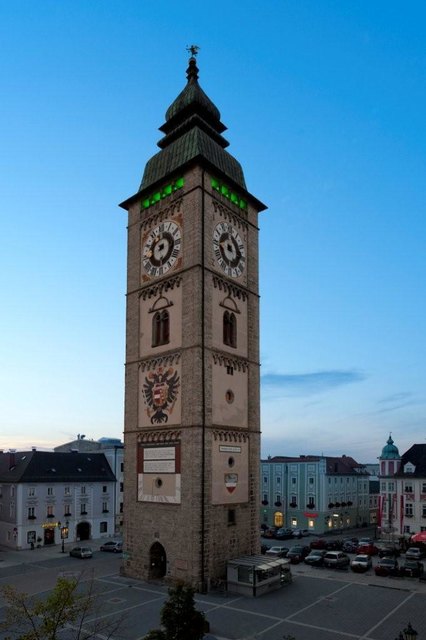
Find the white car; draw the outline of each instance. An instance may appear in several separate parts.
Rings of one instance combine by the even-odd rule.
[[[265,553],[266,556],[281,557],[285,557],[290,549],[288,547],[280,546],[273,546],[268,549]]]
[[[350,564],[351,568],[354,572],[366,572],[367,570],[372,568],[372,560],[370,555],[364,554],[359,554],[352,560]]]
[[[307,529],[294,529],[292,533],[293,537],[301,538],[302,537],[309,536],[309,530]]]

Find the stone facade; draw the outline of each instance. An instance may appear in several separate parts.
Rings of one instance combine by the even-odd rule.
[[[244,212],[215,191],[211,186],[216,174],[196,164],[182,173],[184,186],[166,200],[141,211],[142,192],[129,209],[126,382],[125,419],[125,555],[124,570],[127,575],[146,579],[164,576],[189,582],[199,588],[205,588],[211,578],[224,575],[227,559],[259,551],[258,520],[259,485],[258,470],[260,451],[257,219],[258,207],[250,202]],[[181,230],[181,250],[176,264],[165,276],[141,277],[141,255],[148,232],[164,221],[176,221]],[[228,277],[217,262],[212,239],[216,225],[223,219],[232,220],[232,227],[238,229],[246,250],[246,259],[241,276]],[[170,315],[169,341],[155,347],[152,340],[152,311],[161,303]],[[237,345],[230,346],[223,343],[223,315],[228,308],[237,316]],[[155,398],[164,397],[163,409],[158,409]]]

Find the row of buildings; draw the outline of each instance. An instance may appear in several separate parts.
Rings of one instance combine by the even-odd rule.
[[[345,455],[338,457],[309,455],[296,457],[274,456],[260,462],[260,525],[307,529],[314,534],[321,535],[329,531],[374,525],[383,536],[398,536],[426,530],[426,445],[416,444],[401,456],[390,435],[377,464],[364,465]],[[64,540],[76,541],[121,535],[123,526],[123,491],[124,455],[123,444],[119,439],[105,438],[95,441],[79,436],[77,440],[58,447],[52,452],[32,450],[28,452],[0,451],[0,544],[19,549],[60,543]]]

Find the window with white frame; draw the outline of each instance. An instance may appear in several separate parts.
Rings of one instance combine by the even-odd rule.
[[[108,506],[108,501],[107,503],[106,501],[102,503],[102,510],[104,513],[109,511]]]
[[[80,508],[80,514],[82,515],[86,515],[87,513],[87,504],[85,503],[81,503]]]
[[[297,479],[294,475],[292,478],[291,476],[291,483],[292,485],[296,485],[297,481]]]
[[[9,515],[10,517],[14,517],[15,513],[15,502],[13,501],[12,500],[9,504]]]
[[[47,517],[51,517],[50,518],[54,516],[54,510],[53,505],[48,505],[47,508]]]
[[[411,481],[409,482],[405,482],[404,485],[404,492],[407,493],[412,493],[413,491],[413,485]]]
[[[402,532],[406,533],[410,533],[410,525],[404,525],[404,531]]]
[[[413,515],[413,504],[407,502],[405,505],[405,516],[410,517],[414,516]]]
[[[36,493],[35,487],[29,487],[28,490],[28,497],[33,497],[37,494]]]
[[[15,488],[13,484],[10,488],[10,496],[11,498],[15,497]]]
[[[67,495],[71,495],[71,491],[70,486],[65,486],[64,489],[64,495],[69,496]]]
[[[86,486],[82,485],[81,488],[81,494],[86,494]]]
[[[54,488],[52,487],[48,487],[47,490],[47,495],[49,496],[53,496],[54,494]]]
[[[100,533],[107,533],[108,529],[108,523],[104,521],[105,522],[100,522]]]
[[[107,492],[107,487],[108,486],[104,485],[102,487],[102,492],[105,493]]]
[[[35,519],[35,508],[33,507],[29,507],[28,510],[28,519]]]

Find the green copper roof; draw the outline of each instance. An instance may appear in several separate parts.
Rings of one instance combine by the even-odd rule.
[[[380,459],[399,459],[400,457],[398,448],[394,445],[394,441],[390,435],[387,441],[387,444],[383,447],[382,452]]]
[[[155,183],[164,179],[181,166],[197,158],[204,158],[222,173],[239,186],[246,190],[245,180],[241,166],[237,160],[225,150],[229,143],[220,135],[227,129],[220,120],[220,112],[198,84],[198,70],[194,55],[189,60],[187,72],[187,85],[170,106],[166,113],[166,121],[160,129],[165,135],[158,143],[161,151],[151,158],[146,165],[139,191],[144,190]]]
[[[179,167],[200,156],[206,159],[234,182],[246,190],[243,171],[239,162],[231,155],[221,147],[204,131],[198,127],[194,127],[149,160],[145,168],[140,190],[144,189],[171,173],[176,171]]]

